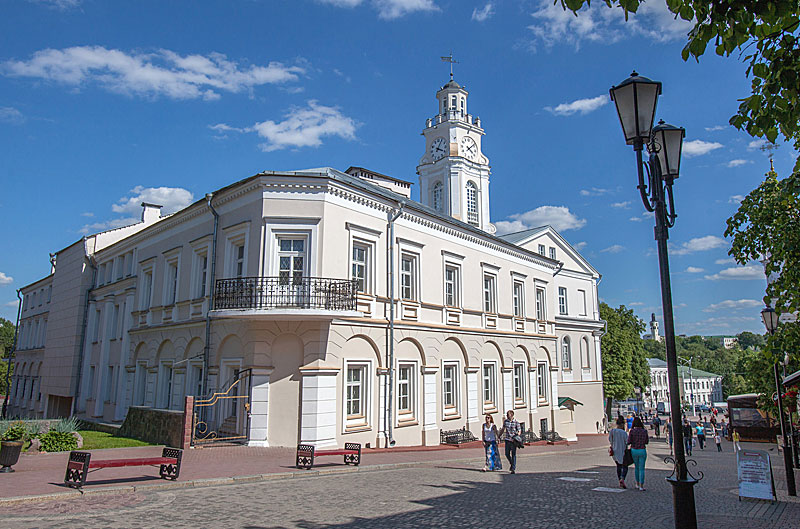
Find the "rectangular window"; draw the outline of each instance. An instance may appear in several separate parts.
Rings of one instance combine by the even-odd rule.
[[[189,389],[189,394],[196,396],[202,396],[202,365],[193,365],[191,368],[191,381]]]
[[[537,366],[537,383],[538,397],[540,401],[547,401],[547,388],[548,384],[547,380],[548,372],[546,363],[539,363]]]
[[[545,290],[542,288],[536,288],[536,316],[538,320],[543,321],[546,319],[546,299]]]
[[[539,244],[538,247],[538,253],[543,256],[546,255],[546,249],[544,244]]]
[[[550,247],[549,250],[549,257],[554,260],[556,259],[556,248],[554,247]]]
[[[196,264],[197,268],[196,279],[196,283],[194,295],[195,298],[201,298],[206,296],[207,290],[208,268],[208,253],[196,254]]]
[[[93,333],[93,337],[92,341],[96,343],[100,340],[101,310],[100,309],[96,309],[95,312],[94,324]]]
[[[348,421],[366,422],[366,394],[365,389],[367,369],[365,365],[348,365],[346,373],[346,413]]]
[[[414,364],[400,364],[398,368],[398,379],[397,392],[398,404],[398,419],[401,421],[408,421],[413,420],[414,398]]]
[[[245,250],[244,243],[240,245],[234,245],[234,277],[240,278],[244,276],[245,266]]]
[[[151,306],[151,298],[153,283],[153,269],[148,269],[143,272],[142,288],[140,296],[140,310],[148,310]]]
[[[123,338],[125,329],[125,315],[127,306],[126,305],[126,301],[124,301],[120,312],[120,316],[119,327],[114,331],[118,333],[120,341]]]
[[[549,431],[548,422],[548,418],[544,418],[540,420],[540,433],[544,433]]]
[[[171,405],[171,398],[173,379],[173,370],[172,365],[166,364],[161,364],[160,381],[160,386],[158,394],[158,407],[162,409],[169,409]]]
[[[368,247],[362,244],[354,244],[353,247],[352,257],[351,278],[356,281],[358,292],[367,293],[368,291]]]
[[[118,332],[120,315],[120,305],[116,304],[114,307],[114,311],[113,315],[112,324],[109,335],[114,339],[116,338]]]
[[[564,287],[558,287],[558,296],[559,312],[562,316],[568,314],[567,305],[567,289]]]
[[[525,365],[522,363],[514,363],[513,377],[514,397],[516,403],[524,403],[525,397]]]
[[[113,390],[114,366],[107,366],[107,374],[104,386],[105,386],[104,397],[104,402],[111,402]]]
[[[47,303],[49,303],[51,302],[52,292],[52,285],[48,287],[47,299]]]
[[[401,299],[417,301],[416,283],[417,285],[417,260],[415,256],[408,254],[402,254],[401,257],[400,283],[401,291]]]
[[[116,279],[119,280],[123,278],[124,272],[123,267],[124,269],[124,256],[120,256],[115,259],[115,261]]]
[[[484,311],[487,313],[496,313],[497,311],[496,301],[497,297],[496,284],[496,280],[495,276],[488,274],[484,274]]]
[[[97,280],[96,283],[98,287],[102,285],[103,285],[104,280],[105,268],[105,264],[98,266],[97,276]]]
[[[442,399],[445,415],[457,414],[458,410],[458,391],[457,364],[445,364],[442,369]]]
[[[445,305],[451,307],[459,307],[459,271],[458,267],[451,265],[445,265]]]
[[[580,310],[581,308],[580,315],[582,316],[586,316],[587,314],[587,308],[586,291],[584,290],[578,290],[579,296]]]
[[[174,305],[177,299],[178,279],[178,261],[174,260],[169,262],[167,266],[167,275],[165,280],[166,282],[166,291],[165,306]]]
[[[147,373],[145,364],[140,364],[136,366],[135,377],[135,381],[136,383],[134,399],[134,405],[140,406],[144,405],[145,399]]]
[[[88,398],[92,398],[95,387],[96,365],[90,365],[89,372],[89,376],[88,385],[86,389],[86,394]]]
[[[482,368],[484,408],[496,408],[496,387],[495,364],[491,363],[485,363]]]
[[[514,316],[520,318],[524,317],[524,284],[520,281],[513,281],[513,304]]]

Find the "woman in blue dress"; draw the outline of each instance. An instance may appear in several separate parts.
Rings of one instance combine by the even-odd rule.
[[[501,470],[502,467],[497,444],[498,434],[496,426],[491,415],[487,414],[485,418],[485,422],[482,426],[482,439],[484,443],[486,456],[485,465],[483,469],[484,472],[489,471]]]

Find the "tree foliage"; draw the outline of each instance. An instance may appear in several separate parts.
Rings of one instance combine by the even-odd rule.
[[[600,317],[607,322],[607,331],[601,340],[601,355],[603,367],[603,378],[604,392],[607,399],[614,399],[621,400],[629,397],[633,394],[635,385],[644,383],[644,388],[649,384],[649,369],[645,370],[647,380],[641,372],[641,364],[639,358],[645,358],[640,336],[645,327],[644,322],[636,316],[632,310],[627,308],[623,305],[615,309],[604,303],[600,303]],[[637,367],[637,380],[634,379],[634,360]]]
[[[4,318],[0,318],[0,358],[6,359],[12,350],[13,346],[15,327],[12,322]],[[6,371],[10,368],[13,374],[13,367],[10,362],[0,362],[0,395],[5,395],[7,390],[6,385]]]

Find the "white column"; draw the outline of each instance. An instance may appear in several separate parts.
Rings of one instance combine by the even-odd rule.
[[[436,384],[436,374],[438,370],[438,366],[423,367],[422,371],[423,419],[423,441],[426,446],[433,446],[440,444],[440,439],[437,422],[438,408],[438,404]]]
[[[502,410],[504,413],[514,409],[514,401],[512,369],[510,368],[502,368],[503,392],[503,403],[504,409]]]
[[[538,398],[537,375],[537,369],[535,365],[528,367],[529,385],[529,393],[528,398],[529,406],[529,423],[528,427],[531,431],[538,432],[538,426],[534,424],[534,416],[538,410]]]
[[[336,382],[340,368],[301,368],[302,377],[301,426],[301,442],[311,444],[319,448],[337,446],[336,433],[336,421],[337,399]]]
[[[478,426],[480,422],[479,417],[478,394],[479,394],[478,385],[478,374],[479,368],[475,367],[467,367],[465,369],[467,389],[467,428],[471,430],[471,426]]]
[[[268,411],[269,389],[270,376],[272,371],[271,368],[253,368],[251,376],[250,405],[250,429],[248,443],[249,446],[260,446],[265,447],[269,446],[268,439]]]
[[[95,397],[95,407],[93,415],[99,417],[104,416],[105,384],[111,384],[107,374],[108,363],[110,348],[110,335],[113,331],[109,329],[114,309],[113,299],[105,302],[101,314],[101,318],[98,324],[100,329],[100,357],[96,367],[95,386],[92,391]]]
[[[79,401],[76,406],[76,411],[85,411],[88,415],[90,411],[86,409],[86,401],[94,389],[89,387],[89,374],[91,359],[92,341],[97,323],[95,316],[96,304],[94,301],[90,301],[87,308],[87,323],[83,346],[83,356],[81,370],[80,390]]]
[[[125,298],[123,305],[122,324],[123,328],[121,346],[120,362],[117,375],[117,389],[115,415],[115,420],[122,420],[126,414],[131,402],[132,393],[130,390],[134,377],[128,376],[127,367],[131,362],[130,353],[130,339],[129,332],[133,323],[131,312],[134,306],[134,296],[130,295]]]
[[[558,403],[558,367],[554,366],[550,366],[550,374],[551,382],[550,386],[551,394],[550,398],[551,414],[551,424],[550,429],[553,431],[557,431],[557,427],[560,413]]]
[[[595,361],[593,367],[594,367],[593,380],[602,380],[602,370],[601,347],[601,338],[598,336],[594,336],[594,343]]]

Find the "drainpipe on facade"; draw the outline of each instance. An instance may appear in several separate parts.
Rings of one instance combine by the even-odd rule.
[[[5,382],[6,387],[3,405],[2,406],[2,418],[5,420],[7,416],[7,412],[10,390],[10,381],[11,361],[12,353],[16,353],[16,348],[19,329],[19,321],[20,319],[22,302],[21,289],[17,289],[16,291],[18,299],[18,311],[13,341],[11,350],[6,352],[6,360],[7,364]]]
[[[389,241],[388,245],[389,253],[389,299],[390,303],[389,312],[389,318],[388,357],[387,364],[388,374],[385,391],[384,412],[384,427],[386,447],[394,446],[395,442],[392,433],[393,428],[392,405],[392,395],[394,368],[394,320],[395,316],[394,269],[395,265],[394,252],[395,241],[394,228],[395,221],[402,216],[405,205],[405,201],[400,201],[398,210],[393,209],[388,212],[388,221]]]
[[[212,203],[213,194],[206,194],[207,205],[214,217],[211,250],[211,266],[209,282],[209,300],[206,313],[205,334],[205,340],[203,356],[202,379],[202,391],[204,397],[208,392],[208,377],[210,353],[211,317],[211,312],[214,308],[214,287],[216,267],[216,256],[219,216]]]
[[[90,296],[96,282],[96,277],[98,269],[97,264],[92,256],[88,256],[88,261],[89,265],[92,270],[92,276],[91,283],[85,294],[83,319],[81,327],[81,337],[79,346],[78,369],[76,385],[72,403],[70,416],[74,415],[77,410],[77,404],[79,399],[81,387],[82,369],[83,360],[85,352],[85,338],[88,320],[88,312]],[[84,236],[84,246],[85,248],[87,238]]]

